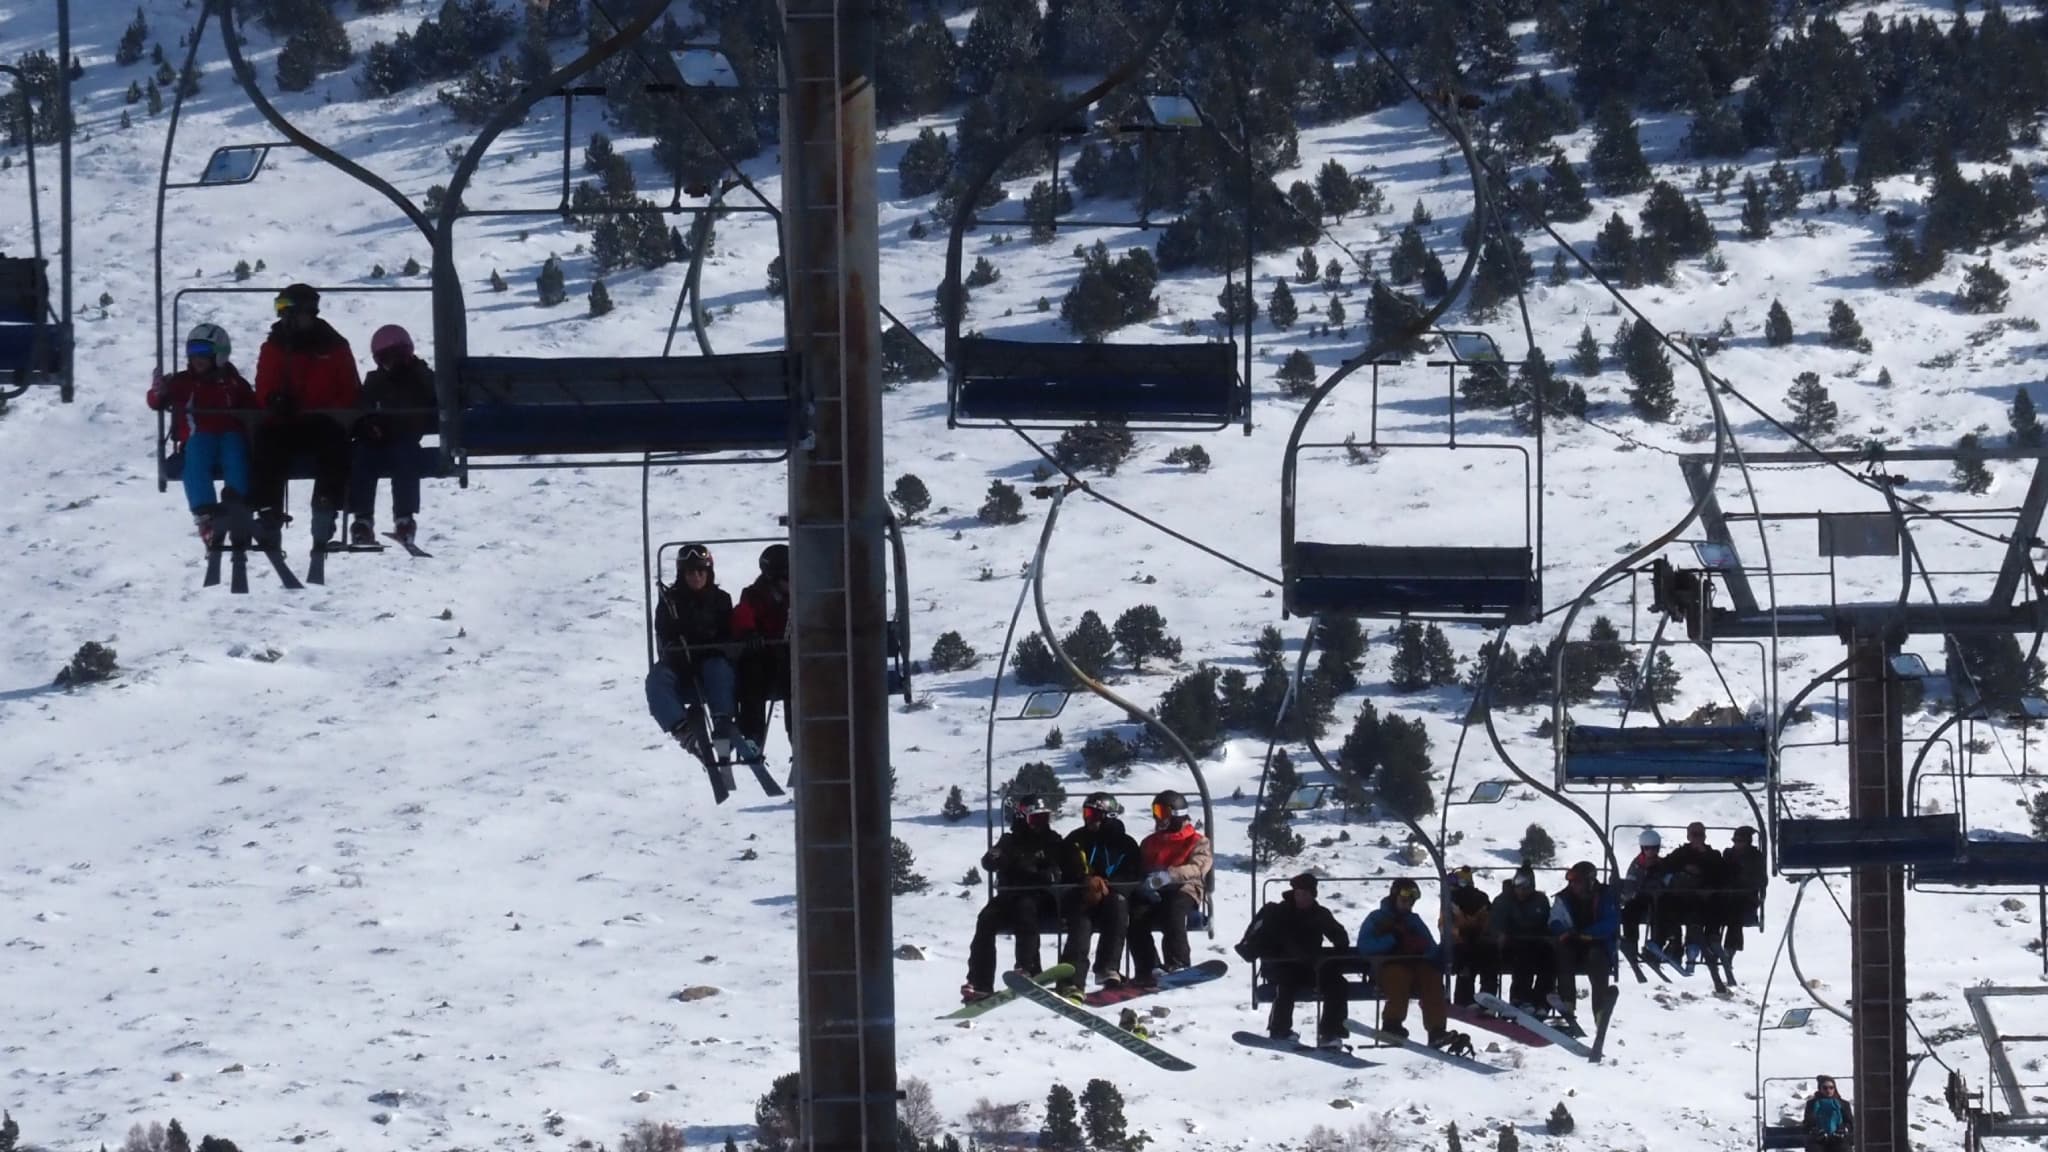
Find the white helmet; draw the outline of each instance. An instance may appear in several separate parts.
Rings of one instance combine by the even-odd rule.
[[[1641,832],[1638,839],[1639,847],[1646,848],[1661,848],[1661,835],[1654,829],[1646,829]]]
[[[186,352],[188,357],[195,354],[210,356],[216,364],[226,363],[231,358],[232,346],[228,333],[218,325],[210,323],[200,323],[188,332]],[[203,344],[208,351],[194,353],[194,348]]]

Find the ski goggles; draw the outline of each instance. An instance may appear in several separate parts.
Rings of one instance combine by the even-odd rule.
[[[1176,815],[1184,816],[1187,811],[1183,808],[1176,808],[1154,801],[1150,810],[1155,821],[1164,821]]]
[[[1106,797],[1098,801],[1084,804],[1082,811],[1085,818],[1098,818],[1121,815],[1123,811],[1122,805],[1114,797]]]
[[[213,359],[216,355],[215,347],[212,342],[201,340],[197,341],[189,341],[185,347],[185,353],[188,358],[202,358]]]
[[[297,309],[298,305],[288,298],[281,296],[274,300],[274,312],[279,317],[283,317]]]

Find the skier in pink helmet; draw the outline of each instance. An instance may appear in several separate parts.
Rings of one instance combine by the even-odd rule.
[[[416,355],[411,335],[399,325],[385,325],[372,334],[371,349],[376,366],[363,381],[360,403],[363,414],[355,424],[348,508],[352,521],[348,538],[352,547],[376,546],[374,509],[378,476],[390,475],[394,537],[409,545],[414,540],[420,496],[419,450],[421,437],[435,426],[436,398],[432,368]]]

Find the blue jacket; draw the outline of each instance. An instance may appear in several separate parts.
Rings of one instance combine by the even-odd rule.
[[[1595,883],[1590,906],[1575,899],[1568,888],[1556,894],[1552,901],[1549,927],[1554,937],[1574,932],[1586,934],[1613,954],[1616,950],[1620,916],[1618,903],[1611,886]]]
[[[1423,918],[1412,911],[1403,913],[1395,909],[1391,895],[1382,901],[1379,908],[1369,914],[1361,926],[1357,938],[1357,951],[1364,956],[1416,956],[1435,963],[1441,963],[1441,950]]]

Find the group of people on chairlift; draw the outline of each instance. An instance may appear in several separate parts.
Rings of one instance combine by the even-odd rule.
[[[369,342],[375,368],[361,377],[350,343],[319,314],[319,292],[306,284],[291,284],[273,300],[276,318],[259,350],[253,387],[234,366],[230,335],[216,323],[200,323],[187,334],[184,367],[168,375],[154,374],[146,399],[152,409],[169,413],[172,440],[183,457],[182,480],[198,534],[209,549],[215,547],[228,523],[227,510],[237,505],[253,509],[255,542],[262,548],[276,548],[286,522],[285,493],[292,460],[306,454],[315,461],[311,509],[313,547],[324,550],[335,540],[340,513],[350,516],[348,543],[354,547],[375,547],[374,506],[379,475],[390,475],[394,538],[413,541],[420,499],[419,444],[434,425],[435,392],[432,368],[417,355],[412,336],[398,324],[379,327]]]
[[[1627,952],[1691,970],[1694,964],[1704,959],[1711,973],[1727,967],[1744,945],[1744,928],[1756,926],[1770,871],[1763,852],[1755,843],[1756,829],[1746,826],[1734,829],[1730,846],[1720,850],[1710,846],[1705,825],[1694,821],[1686,830],[1686,843],[1665,855],[1658,830],[1644,828],[1638,838],[1638,851],[1621,878],[1622,924]],[[1650,931],[1646,941],[1639,936],[1646,923]]]
[[[1093,941],[1093,973],[1099,987],[1115,987],[1123,982],[1122,962],[1128,945],[1135,981],[1149,985],[1190,966],[1189,919],[1202,908],[1214,861],[1209,840],[1190,818],[1187,800],[1179,791],[1161,790],[1150,802],[1153,831],[1140,843],[1124,829],[1122,802],[1107,792],[1094,792],[1081,804],[1082,825],[1062,837],[1052,826],[1053,807],[1038,794],[1012,795],[1006,802],[1010,827],[983,856],[981,864],[995,882],[995,893],[977,917],[961,999],[970,1003],[994,994],[997,934],[1013,934],[1015,969],[1036,977],[1041,971],[1041,924],[1057,920],[1066,935],[1060,959],[1072,973],[1054,986],[1057,993],[1076,998],[1084,992]]]
[[[759,577],[742,590],[738,603],[717,583],[714,556],[705,544],[683,545],[677,556],[675,583],[661,587],[654,619],[658,656],[644,683],[649,711],[660,726],[709,769],[734,761],[759,762],[767,736],[770,701],[788,697],[790,667],[786,641],[790,608],[789,546],[771,543],[758,556]],[[784,729],[787,734],[791,720],[784,710]]]

